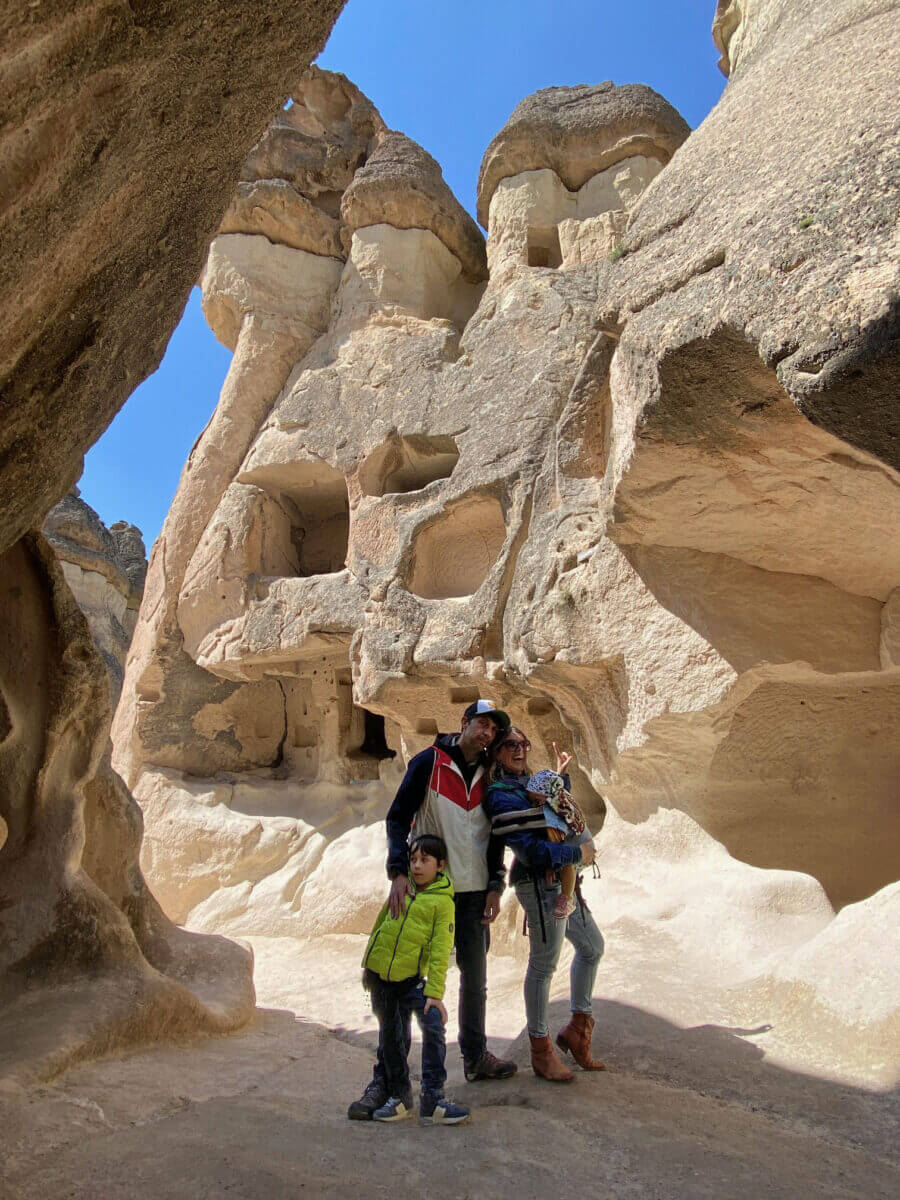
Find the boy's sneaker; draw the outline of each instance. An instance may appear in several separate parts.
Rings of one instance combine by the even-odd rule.
[[[357,1100],[350,1104],[347,1115],[350,1120],[372,1120],[375,1112],[385,1104],[388,1099],[386,1090],[375,1082],[370,1082],[362,1096]]]
[[[409,1118],[413,1115],[411,1099],[390,1097],[387,1102],[373,1113],[373,1119],[382,1122],[396,1122]]]
[[[464,1062],[464,1072],[466,1080],[470,1082],[492,1079],[504,1079],[513,1076],[517,1071],[517,1066],[514,1062],[500,1059],[489,1051],[485,1050],[481,1057],[473,1063]]]
[[[469,1109],[456,1104],[444,1097],[423,1094],[420,1101],[419,1120],[419,1125],[433,1125],[440,1124],[453,1125],[468,1122],[470,1117]]]

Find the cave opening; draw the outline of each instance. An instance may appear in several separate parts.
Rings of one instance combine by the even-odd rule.
[[[473,595],[485,580],[499,557],[506,537],[506,528],[502,508],[497,498],[487,495],[475,495],[466,498],[441,514],[436,520],[420,529],[416,536],[408,588],[415,596],[429,600],[467,597]]]
[[[363,719],[363,739],[358,751],[360,755],[374,758],[379,760],[396,758],[396,752],[390,748],[386,740],[385,719],[383,715],[362,709]]]
[[[364,495],[377,496],[407,493],[420,490],[430,483],[451,475],[459,459],[459,450],[453,437],[449,435],[411,435],[391,437],[370,453],[362,462],[359,469],[359,484]]]
[[[344,568],[348,552],[350,525],[349,499],[345,474],[320,459],[310,458],[289,463],[268,465],[240,475],[237,482],[252,484],[262,489],[273,499],[280,512],[272,514],[272,536],[279,552],[278,561],[285,565],[274,571],[263,570],[264,574],[282,575],[291,563],[300,578],[337,573]]]
[[[562,255],[557,225],[546,227],[529,227],[527,233],[527,260],[529,266],[556,269],[562,265]]]

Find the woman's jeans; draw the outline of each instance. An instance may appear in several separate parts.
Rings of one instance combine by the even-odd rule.
[[[589,910],[576,900],[576,910],[567,919],[556,919],[553,914],[553,906],[561,890],[558,882],[548,886],[541,878],[537,882],[537,895],[534,881],[530,877],[516,884],[516,895],[526,914],[530,951],[524,986],[525,1007],[529,1034],[535,1037],[548,1036],[547,1012],[551,982],[558,963],[564,937],[576,948],[570,971],[570,1007],[573,1012],[590,1013],[594,982],[600,959],[604,951],[604,940]],[[543,911],[543,926],[547,940],[542,939],[542,927],[539,902]]]
[[[435,1006],[425,1013],[424,980],[415,977],[398,982],[383,981],[375,972],[366,969],[364,982],[370,993],[373,1010],[379,1022],[379,1039],[374,1079],[390,1096],[407,1101],[411,1094],[408,1059],[411,1042],[411,1015],[415,1013],[422,1032],[422,1095],[442,1096],[446,1078],[445,1061],[445,1033],[440,1013]]]

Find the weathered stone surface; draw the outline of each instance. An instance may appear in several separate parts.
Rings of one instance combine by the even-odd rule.
[[[342,258],[344,254],[340,239],[340,223],[301,194],[286,180],[272,179],[240,183],[219,228],[219,234],[245,234],[262,235],[275,245],[284,245],[312,253]]]
[[[292,93],[290,106],[276,117],[246,160],[238,185],[219,228],[219,233],[262,234],[271,242],[342,259],[346,256],[341,240],[340,204],[342,195],[360,164],[366,160],[385,126],[371,102],[344,76],[310,67]]]
[[[141,531],[136,525],[123,521],[116,521],[108,528],[115,547],[116,559],[127,579],[133,592],[137,595],[142,594],[147,572],[147,555]]]
[[[273,1],[225,15],[218,3],[196,0],[163,9],[82,0],[70,5],[7,6],[0,20],[4,50],[0,103],[4,113],[1,226],[0,298],[6,317],[0,381],[0,550],[37,524],[79,477],[83,455],[137,384],[158,365],[248,151],[328,34],[342,0]]]
[[[341,214],[349,235],[365,226],[386,224],[398,229],[429,229],[461,263],[466,277],[474,283],[487,277],[484,239],[471,217],[465,211],[444,181],[438,163],[417,144],[400,133],[390,131],[381,134],[370,157],[354,176],[341,200]]]
[[[141,827],[138,808],[104,759],[109,722],[105,675],[82,616],[47,544],[31,530],[76,481],[84,453],[136,385],[159,364],[249,148],[323,42],[341,6],[333,0],[260,4],[239,13],[201,0],[165,6],[84,1],[6,6],[0,16],[0,104],[4,113],[0,175],[0,295],[6,315],[0,365],[0,551],[3,555],[0,650],[0,1054],[4,1075],[50,1074],[76,1059],[135,1042],[234,1028],[248,1018],[253,1004],[250,954],[221,939],[199,939],[171,927],[146,889],[137,864]],[[102,619],[128,623],[128,599],[142,586],[143,550],[137,529],[117,526],[108,532],[64,513],[55,531],[71,558],[65,568]],[[103,646],[112,664],[119,650]]]
[[[570,113],[538,137],[544,94],[522,107],[521,140],[497,138],[486,158],[481,199],[489,206],[489,277],[482,293],[435,228],[409,227],[387,202],[352,231],[343,272],[295,303],[265,262],[252,286],[234,285],[238,350],[216,416],[193,453],[153,563],[116,728],[116,762],[146,807],[148,870],[177,916],[196,928],[318,936],[330,927],[326,898],[358,859],[351,904],[335,903],[332,930],[362,932],[383,887],[381,816],[401,764],[481,694],[507,709],[531,740],[533,765],[550,762],[553,741],[578,756],[572,786],[596,827],[607,798],[613,882],[598,893],[625,938],[635,926],[733,991],[729,1010],[775,986],[790,1029],[849,1029],[831,975],[817,988],[817,952],[785,982],[779,968],[828,928],[838,907],[857,907],[857,929],[896,879],[897,686],[894,639],[900,480],[891,460],[887,388],[893,288],[890,119],[872,99],[893,87],[885,55],[865,57],[859,38],[891,39],[887,11],[822,2],[751,28],[722,102],[690,138],[662,100],[643,90],[577,89]],[[243,250],[217,237],[205,286],[218,295]],[[886,1056],[896,994],[859,1038]],[[203,842],[202,863],[186,869],[191,839]],[[512,949],[512,906],[496,944]],[[347,188],[375,175],[371,157]]]
[[[312,336],[327,323],[331,296],[341,273],[341,260],[272,243],[263,235],[223,234],[214,238],[202,277],[204,315],[220,341],[230,349],[235,350],[244,318],[257,311],[265,311],[268,325],[302,336]]]
[[[700,713],[672,713],[653,722],[645,744],[620,755],[609,797],[625,818],[639,822],[661,807],[683,809],[737,858],[763,868],[796,870],[817,878],[836,907],[861,900],[896,880],[900,850],[900,826],[896,818],[897,714],[900,703],[900,671],[825,674],[799,663],[789,668],[764,667],[744,673],[725,700]],[[840,851],[829,830],[840,830],[844,850]]]
[[[117,522],[108,530],[94,511],[82,500],[76,486],[46,517],[43,532],[60,561],[64,576],[88,622],[93,639],[107,668],[113,710],[120,696],[126,657],[136,623],[147,570],[146,555],[140,529],[125,522]]]
[[[335,218],[339,216],[341,197],[359,167],[368,157],[377,138],[385,129],[383,121],[369,99],[343,75],[309,66],[292,89],[290,106],[274,118],[239,169],[242,181],[285,180],[324,212]]]
[[[834,1040],[819,1063],[786,1055],[762,992],[757,1009],[728,1021],[721,1002],[700,989],[683,956],[664,944],[645,976],[656,994],[622,986],[651,948],[634,922],[622,921],[621,936],[608,939],[593,1045],[610,1066],[607,1075],[553,1091],[536,1081],[528,1067],[528,1041],[521,1036],[521,962],[491,954],[488,1018],[510,1022],[491,1031],[520,1066],[516,1077],[496,1086],[466,1086],[457,1055],[448,1048],[449,1090],[473,1106],[473,1120],[449,1151],[423,1155],[423,1134],[412,1120],[391,1129],[389,1153],[370,1125],[346,1123],[341,1115],[371,1071],[377,1029],[363,989],[348,985],[361,954],[359,939],[342,936],[302,943],[284,938],[258,939],[261,1010],[249,1028],[228,1039],[209,1039],[187,1051],[164,1046],[82,1067],[22,1097],[0,1094],[0,1113],[6,1144],[4,1181],[15,1200],[83,1200],[134,1195],[136,1177],[143,1192],[177,1200],[226,1195],[239,1187],[245,1196],[285,1197],[313,1189],[332,1200],[356,1200],[362,1188],[380,1200],[395,1190],[398,1157],[411,1194],[480,1195],[489,1174],[491,1187],[524,1200],[544,1200],[558,1190],[560,1177],[578,1195],[631,1196],[639,1200],[690,1194],[694,1200],[813,1196],[826,1200],[893,1197],[897,1190],[897,1091],[847,1076],[844,1042]],[[833,948],[858,954],[860,994],[865,986],[867,956],[835,937]],[[563,990],[552,994],[551,1025],[567,1019]],[[449,1029],[455,1028],[455,991],[448,988]],[[702,870],[728,865],[710,858],[692,862]],[[709,941],[713,950],[723,937],[720,927]],[[885,960],[870,965],[883,973],[892,964]],[[803,984],[784,989],[799,998]],[[633,961],[621,958],[633,946]]]
[[[52,550],[39,535],[31,535],[4,553],[0,573],[0,675],[6,728],[0,741],[0,808],[3,812],[2,877],[3,906],[0,912],[0,1002],[3,1014],[0,1072],[5,1081],[47,1077],[79,1060],[138,1042],[233,1029],[247,1020],[254,1005],[249,954],[231,942],[184,933],[169,922],[147,889],[137,863],[142,829],[141,812],[110,766],[106,749],[109,712],[106,675],[84,618],[71,595]],[[23,649],[28,653],[28,670],[22,670]]]
[[[617,163],[636,156],[654,158],[664,166],[691,130],[673,107],[652,89],[640,84],[617,86],[608,81],[593,86],[553,87],[540,90],[520,102],[484,154],[478,181],[478,219],[487,229],[489,222],[489,205],[500,180],[530,171],[551,168],[570,192],[580,189],[589,179]]]
[[[810,422],[897,468],[900,464],[900,438],[894,387],[898,334],[895,210],[898,131],[886,107],[871,102],[889,87],[889,52],[870,53],[870,46],[894,47],[895,5],[852,0],[807,4],[800,16],[783,0],[762,0],[739,8],[745,14],[728,44],[740,36],[745,46],[719,103],[666,168],[664,186],[652,185],[635,207],[614,276],[619,312],[630,314],[627,341],[663,337],[673,346],[708,337],[723,323],[753,343],[795,406]]]
[[[524,265],[554,268],[592,262],[605,264],[621,250],[628,221],[628,212],[641,192],[663,167],[658,160],[635,155],[593,176],[577,191],[569,191],[552,170],[544,168],[501,179],[491,200],[489,260],[491,273],[495,280],[505,271]]]
[[[900,589],[894,588],[887,598],[881,613],[880,659],[882,667],[886,669],[900,666]]]

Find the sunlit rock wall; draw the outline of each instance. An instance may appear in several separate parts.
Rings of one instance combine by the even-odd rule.
[[[192,454],[154,557],[115,730],[116,761],[142,801],[149,827],[144,860],[171,913],[200,928],[297,935],[366,929],[383,888],[381,817],[402,762],[484,693],[509,710],[533,742],[532,763],[546,765],[554,739],[578,757],[573,787],[589,814],[611,802],[603,853],[614,868],[605,910],[659,926],[680,912],[677,936],[722,980],[804,980],[806,1013],[860,980],[816,982],[827,950],[804,952],[852,904],[841,930],[882,938],[900,858],[896,599],[899,576],[897,448],[892,383],[896,360],[891,119],[871,98],[892,88],[885,47],[897,36],[890,13],[848,1],[793,8],[775,3],[717,18],[717,37],[734,73],[718,106],[693,134],[661,96],[638,85],[546,89],[523,101],[485,152],[477,208],[490,233],[486,249],[425,151],[383,125],[343,78],[312,72],[250,161],[264,216],[231,217],[213,244],[202,281],[207,319],[235,355],[217,412]],[[896,996],[879,1006],[880,1031],[896,1027]],[[710,952],[711,910],[730,931]],[[275,236],[288,196],[294,206],[290,234]]]
[[[161,5],[80,2],[7,5],[0,16],[0,104],[3,110],[3,151],[0,169],[0,288],[5,316],[0,374],[0,1078],[46,1077],[79,1058],[146,1041],[236,1028],[253,1012],[252,956],[225,939],[193,936],[173,928],[147,889],[138,865],[141,813],[108,762],[109,682],[100,657],[54,554],[35,529],[81,474],[82,456],[138,383],[158,365],[229,200],[240,165],[297,78],[321,47],[341,5],[328,0],[227,7],[198,0]],[[136,549],[130,531],[113,529],[128,577]],[[88,578],[95,601],[108,600]]]
[[[118,701],[124,676],[125,662],[137,619],[147,568],[146,554],[140,529],[121,520],[108,528],[82,499],[76,487],[46,517],[43,532],[59,558],[64,576],[87,620],[94,641],[107,668],[113,709]]]

